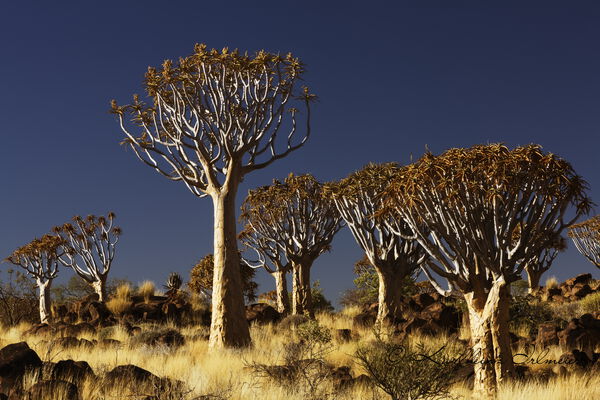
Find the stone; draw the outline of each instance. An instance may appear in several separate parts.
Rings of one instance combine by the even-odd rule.
[[[347,342],[351,341],[352,337],[352,331],[349,329],[337,329],[335,332],[335,339],[339,342]]]
[[[356,327],[369,327],[374,325],[376,318],[376,314],[375,314],[368,312],[363,312],[358,314],[353,317],[353,326]]]
[[[581,285],[575,285],[571,291],[571,295],[580,299],[592,293],[592,291],[589,285],[585,284]]]
[[[61,380],[75,382],[78,384],[88,378],[94,376],[94,372],[87,362],[83,361],[65,360],[61,360],[52,366],[50,376],[52,380]]]
[[[274,308],[268,304],[264,303],[256,303],[246,307],[246,318],[249,323],[257,323],[261,324],[270,323],[274,323],[278,322],[281,318],[281,314]]]
[[[80,400],[77,386],[74,384],[66,381],[58,380],[48,380],[34,384],[27,392],[27,394],[23,400],[38,400],[54,398],[60,393],[60,400]]]
[[[567,366],[576,366],[581,368],[585,368],[589,365],[591,365],[591,361],[585,353],[576,349],[564,354],[559,357],[558,363]]]
[[[30,349],[26,342],[21,342],[8,345],[0,350],[0,391],[5,393],[10,389],[20,383],[21,378],[26,371],[29,370],[42,367],[42,361],[34,350]]]
[[[134,365],[128,364],[130,365],[121,365],[114,368],[105,375],[103,379],[103,384],[113,385],[117,382],[128,382],[133,385],[137,384],[141,384],[149,382],[156,382],[160,380],[160,378],[146,370]]]
[[[352,375],[350,373],[350,367],[346,366],[342,366],[332,370],[331,375],[330,375],[333,382],[334,387],[338,390],[347,388],[351,386],[354,382]]]
[[[554,345],[558,345],[559,343],[558,333],[559,331],[558,327],[551,323],[544,324],[539,324],[538,331],[536,339],[536,345],[540,348],[546,348]]]
[[[588,274],[580,274],[573,278],[571,278],[565,281],[564,284],[570,286],[574,286],[578,284],[585,284],[589,283],[592,279],[592,277],[591,273],[586,273]]]

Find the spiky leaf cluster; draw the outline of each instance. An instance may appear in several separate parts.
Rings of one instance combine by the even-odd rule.
[[[183,279],[182,279],[181,275],[175,272],[172,272],[168,277],[167,281],[165,285],[165,288],[170,291],[176,291],[180,289],[183,283]]]

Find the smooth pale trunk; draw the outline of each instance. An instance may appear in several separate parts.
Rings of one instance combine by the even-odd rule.
[[[509,379],[515,376],[515,370],[511,345],[509,327],[510,316],[509,315],[510,299],[509,286],[503,281],[495,283],[490,292],[488,302],[493,302],[491,327],[494,350],[495,367],[496,379],[498,386]]]
[[[314,318],[314,313],[312,305],[312,299],[310,281],[310,274],[311,262],[305,261],[293,265],[293,283],[292,287],[293,295],[292,314],[299,315],[308,314],[309,318]]]
[[[391,268],[375,268],[379,278],[378,301],[378,306],[377,323],[382,324],[389,323],[393,324],[399,321],[402,317],[402,299],[401,286],[404,276]]]
[[[276,283],[276,296],[277,308],[278,312],[285,315],[289,313],[289,298],[287,286],[287,281],[286,276],[287,272],[284,270],[280,270],[272,273],[275,279]]]
[[[240,272],[240,262],[237,247],[236,218],[235,198],[236,188],[229,188],[229,192],[213,195],[214,211],[214,267],[212,301],[212,311],[209,346],[213,348],[234,347],[244,347],[249,345],[251,341],[248,324],[246,319]]]
[[[540,287],[539,286],[540,280],[543,273],[542,271],[533,271],[527,270],[526,273],[527,273],[528,283],[528,292],[531,293]]]
[[[465,293],[465,298],[469,314],[469,318],[474,367],[474,397],[494,399],[497,390],[494,363],[494,354],[491,323],[492,317],[490,307],[486,307],[486,301],[484,296],[476,296],[473,292]]]
[[[98,294],[99,298],[99,302],[105,302],[106,300],[106,275],[102,276],[100,276],[100,278],[91,284],[93,288],[95,293]]]
[[[38,280],[37,284],[39,291],[39,307],[40,319],[41,323],[50,323],[50,308],[51,306],[50,291],[52,280],[44,281]]]

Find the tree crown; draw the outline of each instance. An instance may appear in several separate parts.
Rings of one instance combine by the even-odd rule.
[[[255,249],[259,254],[268,252],[279,255],[281,249],[284,257],[291,261],[297,258],[307,257],[314,259],[323,252],[329,250],[331,241],[342,225],[342,220],[333,202],[323,191],[323,184],[310,174],[300,175],[290,174],[283,182],[274,180],[272,185],[263,187],[250,191],[242,206],[242,212],[241,219],[246,222],[246,227],[240,235],[245,244]]]
[[[302,146],[310,134],[310,102],[317,98],[305,87],[297,94],[295,87],[304,70],[304,64],[290,53],[284,56],[261,50],[252,56],[225,48],[221,52],[199,43],[191,55],[180,59],[176,62],[166,59],[161,68],[149,67],[144,81],[147,94],[153,99],[150,106],[134,94],[132,104],[121,106],[112,100],[112,112],[117,115],[126,138],[123,143],[128,144],[142,161],[173,181],[183,181],[193,193],[201,197],[220,189],[227,181],[227,176],[234,174],[241,176],[250,171],[262,168]],[[297,140],[297,116],[299,109],[291,104],[296,100],[307,109],[306,136]],[[287,129],[284,147],[276,141],[278,130]],[[133,127],[126,127],[125,115],[130,115]]]

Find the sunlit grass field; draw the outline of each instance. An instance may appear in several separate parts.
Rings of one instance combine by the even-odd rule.
[[[291,392],[277,382],[256,375],[250,367],[253,362],[274,365],[282,364],[282,350],[285,343],[295,339],[295,331],[268,324],[252,326],[251,330],[253,345],[250,349],[208,351],[208,344],[205,338],[208,328],[202,327],[177,328],[186,339],[185,344],[177,348],[162,346],[151,347],[132,343],[133,339],[124,330],[117,327],[101,334],[84,334],[79,337],[94,341],[108,338],[120,341],[120,345],[68,348],[63,348],[53,344],[50,337],[23,335],[29,326],[23,325],[0,331],[0,345],[4,346],[15,342],[26,341],[36,351],[42,360],[55,362],[68,359],[87,361],[98,376],[119,365],[134,364],[156,375],[184,382],[187,390],[163,398],[176,399],[274,399],[298,400],[307,398],[301,389]],[[600,399],[600,372],[575,372],[562,376],[556,376],[548,371],[549,380],[514,381],[501,388],[498,398],[502,400],[555,400]],[[334,340],[325,356],[328,363],[335,366],[349,366],[354,377],[365,373],[354,358],[354,354],[359,344],[373,340],[375,333],[367,328],[352,328],[352,317],[359,309],[347,309],[337,314],[321,314],[317,316],[320,325],[332,329],[352,329],[353,335],[352,340],[345,342]],[[118,399],[141,395],[139,388],[126,381],[113,386],[109,394],[100,394],[97,379],[89,379],[80,388],[82,400]],[[367,386],[355,385],[343,390],[337,390],[329,381],[320,389],[332,399],[385,399],[390,398],[379,389]],[[411,343],[422,343],[429,347],[443,346],[450,339],[445,336],[431,337],[413,335],[408,338]],[[451,394],[457,398],[471,398],[470,391],[466,384],[459,383],[452,386]],[[27,374],[24,380],[24,387],[30,387],[40,378],[34,374]],[[563,352],[558,347],[550,349],[549,358],[558,358]],[[551,369],[551,366],[538,365],[533,370]],[[468,329],[462,329],[460,335],[464,340]],[[146,330],[156,328],[145,324],[141,329]],[[60,393],[55,393],[53,399],[60,399]]]

